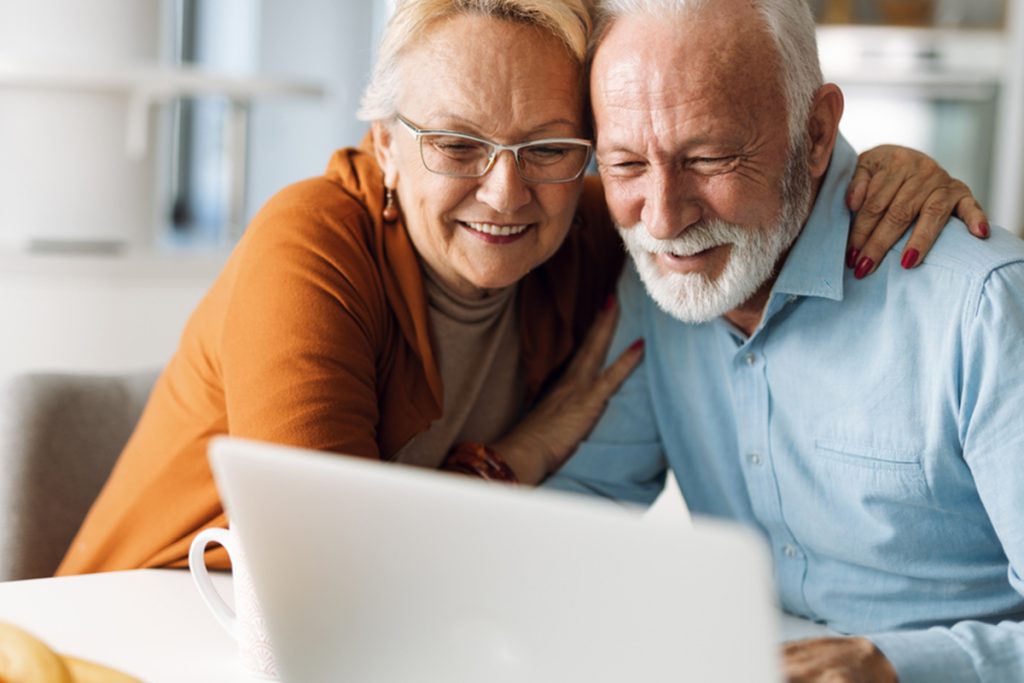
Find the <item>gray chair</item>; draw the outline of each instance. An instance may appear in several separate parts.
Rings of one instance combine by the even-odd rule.
[[[43,373],[17,375],[0,384],[0,581],[52,576],[138,420],[158,373],[148,371],[122,375],[79,375]]]

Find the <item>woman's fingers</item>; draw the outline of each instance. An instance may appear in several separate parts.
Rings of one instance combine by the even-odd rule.
[[[574,358],[567,369],[567,375],[584,379],[593,378],[604,365],[611,342],[613,338],[619,315],[619,310],[616,297],[611,294],[603,307],[594,320]]]
[[[856,212],[860,210],[866,196],[868,187],[872,174],[865,165],[858,163],[853,177],[847,190],[846,203],[851,212]]]
[[[911,269],[920,264],[939,236],[953,213],[966,223],[970,232],[979,237],[986,238],[991,230],[984,212],[965,184],[953,178],[934,160],[914,150],[886,144],[862,154],[847,193],[847,205],[855,214],[848,242],[846,261],[858,279],[865,277],[874,271],[890,249],[914,226],[900,255],[901,266]]]
[[[920,264],[942,232],[954,211],[967,226],[969,231],[977,237],[984,239],[989,236],[990,229],[984,212],[966,185],[960,181],[953,179],[950,183],[935,190],[929,195],[921,209],[920,214],[901,255],[901,265],[908,269]]]
[[[596,318],[566,372],[531,411],[513,429],[494,444],[494,448],[505,457],[523,483],[536,483],[562,464],[589,433],[600,417],[608,400],[640,362],[643,356],[643,343],[638,339],[605,369],[605,361],[616,327],[619,312],[615,298],[611,297]]]
[[[603,372],[595,384],[593,393],[595,397],[599,397],[603,405],[613,395],[641,361],[644,354],[644,339],[637,339],[609,366]]]
[[[930,195],[922,207],[916,223],[901,254],[901,264],[903,268],[909,269],[918,265],[929,251],[941,233],[949,219],[955,204],[950,198],[950,191],[942,187]]]
[[[592,374],[585,376],[581,374],[571,382],[555,388],[547,403],[534,415],[543,423],[542,432],[550,436],[544,440],[551,446],[549,450],[559,464],[575,450],[581,440],[586,438],[603,413],[608,401],[641,361],[643,357],[643,340],[637,340],[621,353],[617,359],[602,371],[600,367]]]
[[[960,198],[957,202],[955,212],[958,218],[966,224],[970,232],[977,237],[987,239],[990,234],[990,226],[985,211],[966,185],[959,180],[955,180],[956,190]]]
[[[643,357],[643,339],[635,340],[609,367],[604,368],[619,316],[619,310],[616,298],[612,295],[596,318],[584,341],[570,365],[566,379],[565,389],[578,392],[577,401],[595,406],[594,410],[602,410],[605,403],[629,375]]]
[[[851,251],[860,251],[875,227],[882,221],[901,186],[910,178],[928,178],[945,173],[931,158],[914,150],[896,145],[880,145],[859,155],[853,179],[847,190],[847,207],[856,214],[848,245]]]
[[[900,185],[880,219],[867,236],[859,249],[859,254],[854,265],[856,277],[862,278],[874,270],[891,247],[897,243],[914,221],[918,221],[917,241],[916,246],[921,256],[932,246],[954,206],[943,188],[929,189],[913,178],[909,178]]]
[[[859,210],[855,214],[848,241],[848,255],[862,252],[866,243],[875,230],[892,209],[891,205],[903,183],[903,178],[878,169],[871,177],[866,186],[865,195]],[[894,215],[889,217],[890,224],[898,218]],[[853,257],[854,266],[858,259]],[[895,209],[900,212],[902,206]]]
[[[912,223],[913,228],[899,258],[903,268],[910,269],[920,264],[941,234],[955,210],[967,225],[970,232],[979,238],[987,238],[990,231],[986,215],[966,185],[959,180],[951,179],[945,183],[928,188],[908,179],[897,192],[886,214],[859,249],[858,255],[852,264],[857,278],[862,278],[874,271],[891,247],[898,242]]]

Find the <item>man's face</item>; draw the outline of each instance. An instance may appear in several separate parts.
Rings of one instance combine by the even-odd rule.
[[[749,299],[773,275],[776,264],[798,234],[809,207],[809,185],[804,148],[790,151],[784,94],[778,79],[778,59],[770,37],[752,21],[739,22],[727,12],[671,22],[650,17],[628,17],[615,22],[596,53],[590,78],[597,131],[597,157],[609,206],[652,297],[671,314],[698,323],[726,313]],[[782,192],[786,176],[792,191]]]

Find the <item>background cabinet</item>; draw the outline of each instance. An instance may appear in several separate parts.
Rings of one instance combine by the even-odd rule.
[[[841,129],[859,151],[883,142],[895,142],[927,151],[974,189],[994,222],[1024,235],[1024,8],[1019,0],[811,0],[820,23],[818,36],[824,76],[843,88],[847,104]]]

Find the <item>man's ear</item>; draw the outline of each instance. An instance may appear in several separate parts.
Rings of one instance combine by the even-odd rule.
[[[395,188],[398,178],[398,166],[391,128],[382,121],[378,120],[373,122],[371,128],[374,145],[375,157],[384,174],[384,182],[386,187]]]
[[[818,89],[814,97],[808,122],[808,133],[810,140],[810,148],[808,152],[808,165],[812,178],[816,179],[825,176],[838,135],[839,123],[844,109],[844,100],[842,92],[838,86],[829,82]]]

